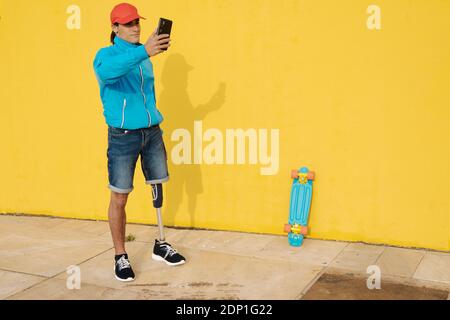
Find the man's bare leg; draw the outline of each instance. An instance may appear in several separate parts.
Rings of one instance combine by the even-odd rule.
[[[126,216],[125,207],[127,202],[128,194],[124,194],[118,193],[111,191],[111,197],[108,212],[109,224],[111,232],[113,242],[115,249],[115,255],[118,255],[126,253],[125,248],[125,238],[126,220]]]

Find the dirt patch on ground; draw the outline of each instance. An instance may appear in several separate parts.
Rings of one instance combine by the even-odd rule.
[[[359,275],[349,274],[336,274],[324,273],[307,292],[302,298],[304,300],[446,300],[449,294],[449,291],[420,287],[385,281],[381,280],[381,289],[367,289],[367,278]]]

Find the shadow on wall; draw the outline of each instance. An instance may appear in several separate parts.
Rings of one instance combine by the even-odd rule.
[[[208,114],[220,108],[224,104],[226,84],[220,83],[217,90],[207,103],[194,107],[190,100],[187,90],[189,73],[194,68],[187,63],[185,57],[180,54],[172,54],[167,59],[164,65],[161,78],[163,87],[161,94],[157,101],[158,109],[161,110],[165,120],[161,126],[164,132],[164,140],[167,150],[169,172],[170,180],[165,185],[166,192],[163,217],[164,225],[173,226],[185,193],[187,196],[188,206],[188,210],[190,218],[190,227],[195,227],[195,213],[198,195],[203,192],[202,172],[199,164],[186,164],[176,165],[171,160],[171,149],[181,141],[171,141],[171,135],[173,131],[179,128],[187,129],[191,134],[191,141],[193,141],[194,125],[194,121],[204,120]],[[193,144],[191,142],[191,155],[193,155]]]

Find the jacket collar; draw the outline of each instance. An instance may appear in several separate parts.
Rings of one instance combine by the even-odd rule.
[[[136,43],[138,44],[131,43],[120,38],[121,37],[116,36],[114,39],[114,44],[118,46],[120,48],[128,49],[131,48],[142,45],[141,43]]]

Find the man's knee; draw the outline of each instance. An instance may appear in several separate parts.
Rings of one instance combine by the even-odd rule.
[[[111,191],[111,204],[117,207],[122,207],[124,208],[127,202],[128,196],[130,194],[124,194]]]

